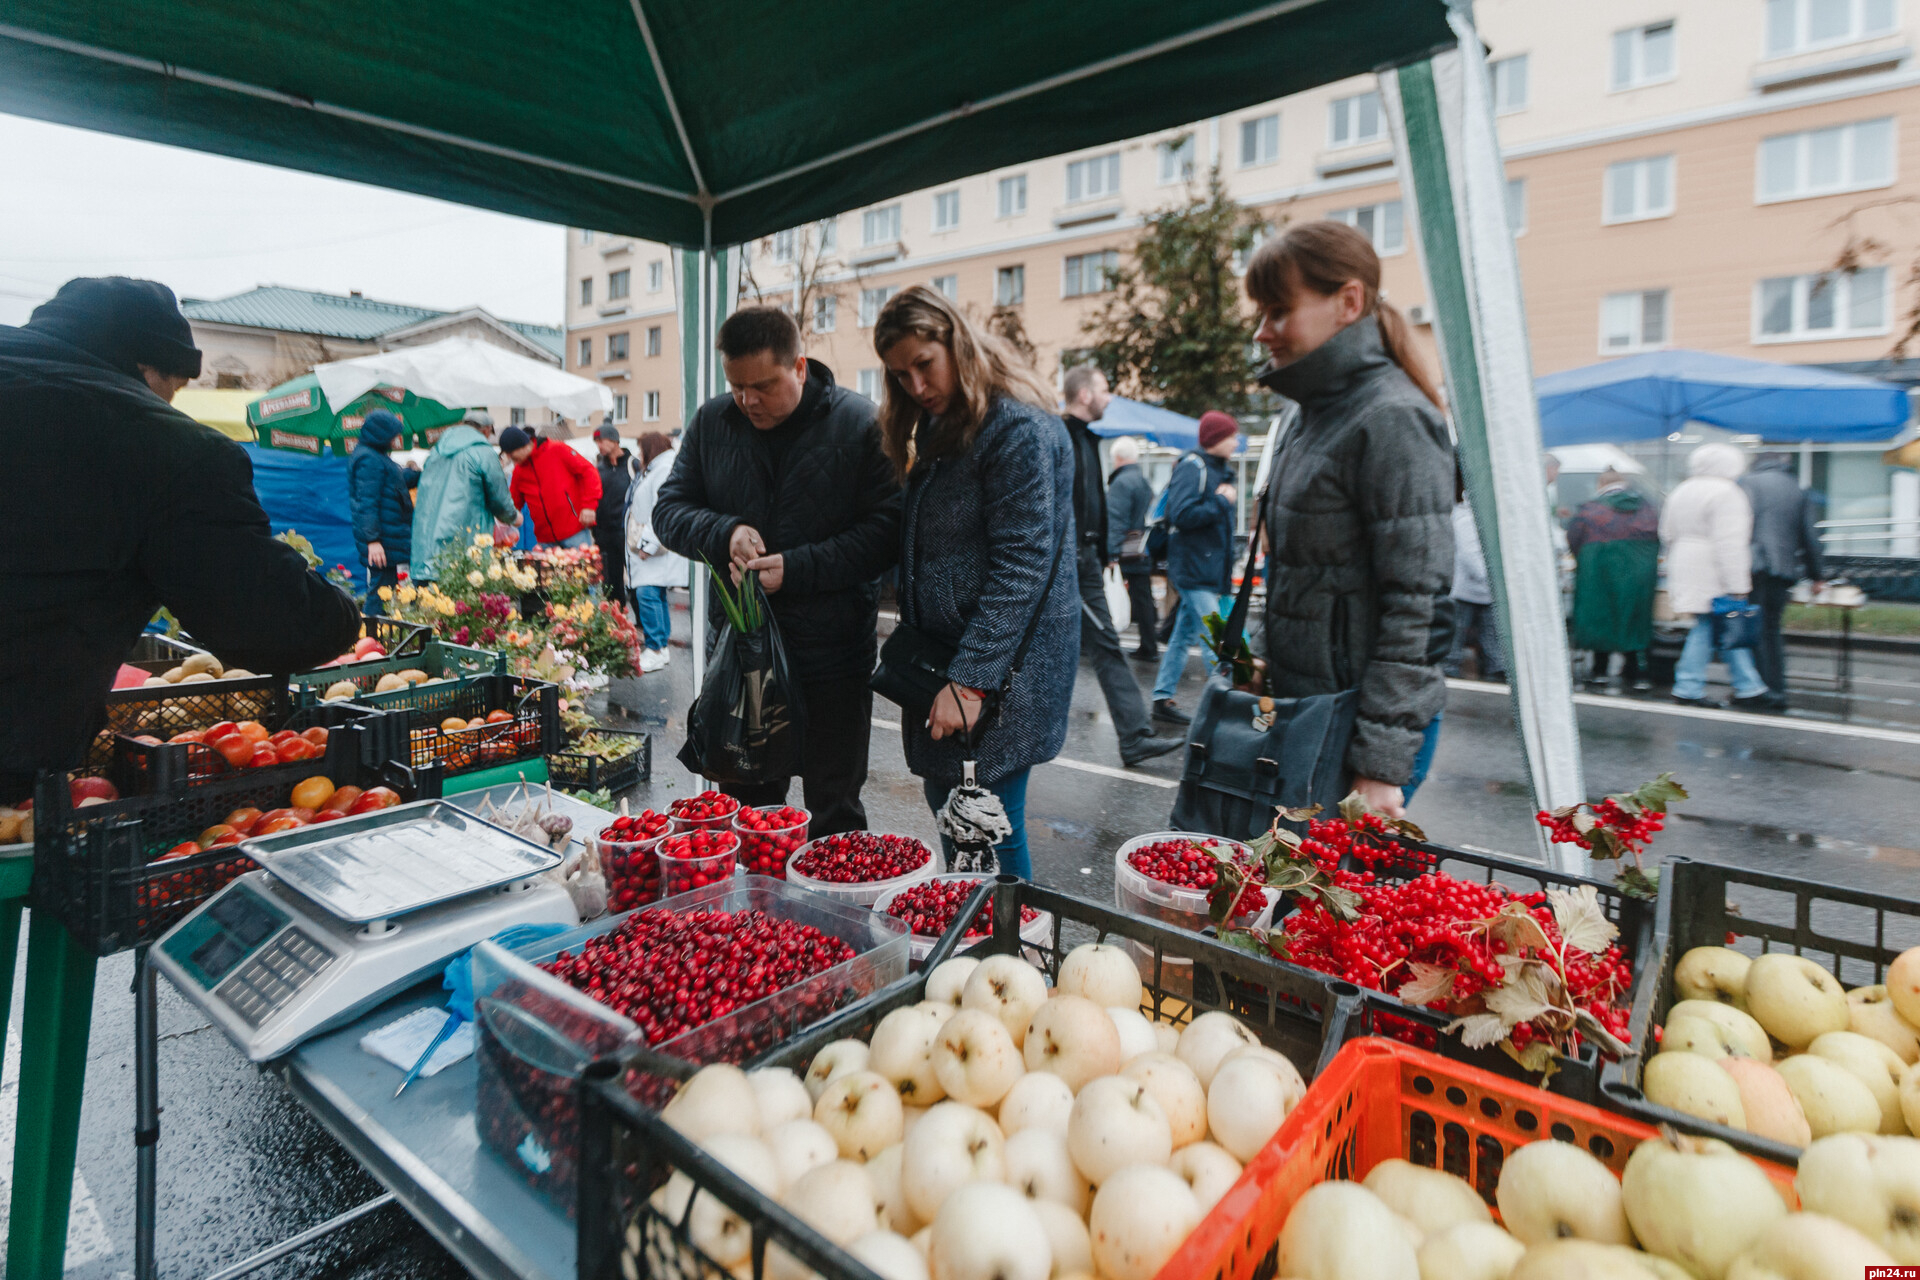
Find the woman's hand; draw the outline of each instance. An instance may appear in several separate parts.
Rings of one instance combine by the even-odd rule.
[[[968,730],[979,721],[983,707],[984,696],[980,691],[950,683],[935,698],[927,722],[932,738],[936,740]]]
[[[1353,792],[1359,795],[1368,808],[1384,813],[1388,817],[1397,819],[1405,817],[1402,787],[1375,779],[1357,776],[1353,782]]]

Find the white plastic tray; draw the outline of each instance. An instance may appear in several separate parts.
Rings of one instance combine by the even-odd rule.
[[[848,883],[830,882],[812,878],[796,871],[793,864],[810,850],[817,841],[810,841],[801,846],[789,857],[786,868],[788,882],[857,906],[872,907],[881,897],[889,897],[893,893],[942,873],[945,868],[943,851],[937,847],[929,849],[930,857],[925,864],[911,872],[882,881]]]

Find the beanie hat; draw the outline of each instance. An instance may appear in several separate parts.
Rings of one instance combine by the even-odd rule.
[[[500,433],[498,445],[501,451],[509,454],[532,443],[532,439],[527,432],[518,427],[509,426]]]
[[[594,438],[619,443],[621,438],[617,428],[611,425],[602,425],[593,432]]]
[[[198,378],[203,358],[194,343],[190,325],[180,311],[172,290],[158,282],[121,277],[70,279],[53,298],[35,309],[26,326],[81,348],[129,376],[139,378],[141,363],[173,377]]]
[[[464,414],[462,419],[463,423],[490,429],[495,425],[490,413],[483,409],[468,409]]]
[[[403,422],[389,410],[375,410],[367,415],[362,424],[359,435],[361,442],[382,449],[387,447],[404,431]]]
[[[1239,432],[1238,424],[1231,416],[1221,411],[1213,410],[1203,414],[1199,420],[1198,433],[1198,442],[1201,449],[1209,449],[1223,440],[1237,436]]]

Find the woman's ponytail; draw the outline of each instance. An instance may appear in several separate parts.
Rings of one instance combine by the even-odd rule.
[[[1403,314],[1383,296],[1375,301],[1375,312],[1384,350],[1416,386],[1437,408],[1444,409],[1441,391],[1414,348],[1410,327]]]

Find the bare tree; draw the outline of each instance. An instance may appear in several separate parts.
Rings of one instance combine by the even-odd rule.
[[[751,252],[742,254],[741,275],[741,300],[757,305],[777,305],[792,314],[800,328],[804,347],[814,339],[814,317],[825,298],[836,310],[841,304],[844,284],[834,278],[846,269],[835,248],[825,245],[827,223],[816,223],[762,238],[751,246]]]
[[[334,352],[319,335],[293,334],[281,334],[276,337],[274,366],[268,376],[268,386],[274,386],[309,373],[317,365],[331,362],[342,357]]]
[[[1895,217],[1920,211],[1920,196],[1894,196],[1859,204],[1829,224],[1828,230],[1841,230],[1846,238],[1828,269],[1832,276],[1857,274],[1862,269],[1893,258],[1895,249],[1865,226],[1868,214],[1885,210]],[[1892,286],[1896,312],[1888,358],[1897,361],[1906,359],[1912,347],[1920,341],[1920,251],[1915,251]],[[1817,288],[1827,288],[1831,279],[1822,281]]]

